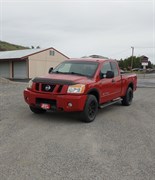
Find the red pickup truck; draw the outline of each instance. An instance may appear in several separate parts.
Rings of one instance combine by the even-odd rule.
[[[80,112],[81,118],[84,122],[90,122],[94,120],[97,114],[98,108],[102,108],[108,105],[121,101],[123,105],[128,106],[132,103],[133,93],[136,89],[137,85],[137,76],[134,74],[121,74],[116,60],[91,58],[87,59],[70,59],[65,61],[60,64],[55,68],[50,68],[49,74],[43,77],[37,77],[33,79],[29,82],[29,87],[24,90],[24,98],[26,102],[29,106],[32,112],[37,113],[43,113],[48,110],[57,111],[74,112],[72,111]]]

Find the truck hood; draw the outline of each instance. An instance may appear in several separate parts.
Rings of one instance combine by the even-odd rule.
[[[48,82],[48,81],[52,83],[53,81],[56,85],[56,83],[61,84],[88,84],[94,81],[92,79],[85,76],[72,75],[66,74],[56,74],[52,73],[54,74],[49,74],[45,76],[38,77],[33,80],[35,82]]]

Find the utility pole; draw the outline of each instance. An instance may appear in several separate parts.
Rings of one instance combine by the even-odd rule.
[[[132,55],[131,64],[131,71],[133,66],[133,61],[134,51],[134,47],[131,47],[132,51]]]

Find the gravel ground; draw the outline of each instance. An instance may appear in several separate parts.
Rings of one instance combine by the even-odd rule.
[[[121,106],[119,103],[100,110],[95,121],[88,124],[83,123],[78,120],[78,114],[56,113],[47,113],[43,115],[36,115],[30,112],[29,108],[25,103],[22,96],[22,92],[26,85],[21,83],[11,84],[0,84],[0,180],[62,180],[68,180],[72,179],[83,180],[155,180],[155,92],[155,88],[138,88],[135,94],[134,100],[132,105],[128,107]]]

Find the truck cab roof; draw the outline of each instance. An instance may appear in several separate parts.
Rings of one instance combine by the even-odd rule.
[[[109,60],[115,61],[111,59],[107,59],[95,58],[72,58],[70,59],[65,60],[68,61],[86,61],[99,62],[103,62]]]

